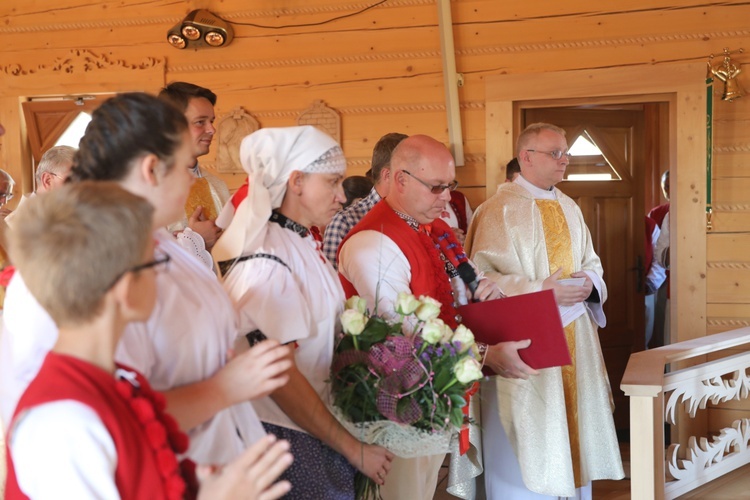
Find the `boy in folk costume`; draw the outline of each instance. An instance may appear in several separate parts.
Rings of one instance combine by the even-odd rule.
[[[154,245],[150,229],[154,210],[148,202],[112,183],[84,182],[62,188],[29,201],[18,213],[18,225],[9,235],[11,255],[29,290],[59,326],[59,338],[44,360],[41,370],[22,396],[9,427],[7,456],[9,466],[6,498],[183,498],[195,492],[190,463],[178,464],[176,454],[186,450],[188,441],[173,418],[164,412],[165,400],[140,374],[114,362],[114,350],[128,322],[148,320],[156,302],[156,273],[170,258],[154,259]],[[291,462],[287,443],[280,442],[271,447],[274,438],[264,438],[219,475],[206,472],[204,498],[227,498],[240,492],[252,498],[265,493],[275,499],[289,490],[289,483],[270,484]]]

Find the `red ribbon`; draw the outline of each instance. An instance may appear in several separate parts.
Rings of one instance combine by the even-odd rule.
[[[459,451],[462,456],[466,454],[470,447],[469,434],[469,424],[465,421],[459,434]],[[479,389],[479,382],[475,382],[465,393],[466,404],[462,409],[463,414],[467,419],[469,416],[469,410],[471,399],[471,397],[477,393]]]
[[[0,286],[7,287],[11,279],[15,272],[15,267],[11,265],[8,265],[0,271]]]

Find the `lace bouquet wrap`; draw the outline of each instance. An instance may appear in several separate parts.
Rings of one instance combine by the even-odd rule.
[[[464,407],[467,403],[464,395],[482,375],[471,332],[461,325],[454,331],[438,318],[440,303],[428,297],[416,298],[409,294],[400,294],[396,305],[399,321],[389,322],[379,316],[368,314],[364,300],[356,296],[347,300],[347,308],[341,318],[343,330],[336,347],[331,376],[334,411],[346,428],[363,442],[384,446],[398,456],[408,458],[449,452],[451,439],[465,423]]]

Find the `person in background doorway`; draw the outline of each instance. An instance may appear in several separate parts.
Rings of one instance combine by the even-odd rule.
[[[657,224],[649,217],[645,215],[645,271],[646,275],[645,282],[645,345],[647,349],[652,339],[654,330],[656,294],[666,278],[666,274],[665,269],[659,259],[655,259],[655,249],[661,232]]]
[[[653,333],[650,342],[650,347],[659,347],[668,344],[670,335],[668,329],[669,323],[667,305],[669,298],[669,267],[665,265],[666,259],[662,258],[665,249],[669,249],[669,228],[670,192],[670,171],[666,169],[661,178],[661,188],[666,202],[653,208],[648,215],[656,224],[660,231],[659,241],[655,245],[654,260],[666,269],[665,278],[655,294],[654,305],[654,322]]]

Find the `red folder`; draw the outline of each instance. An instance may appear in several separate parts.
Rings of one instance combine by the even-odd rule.
[[[477,341],[491,345],[506,341],[515,341],[531,339],[531,345],[527,348],[518,351],[521,359],[532,368],[539,369],[571,364],[571,358],[557,305],[551,289],[538,292],[481,302],[472,303],[459,307],[458,311],[462,318],[461,323],[472,331]],[[490,369],[485,367],[485,375],[495,375]]]

